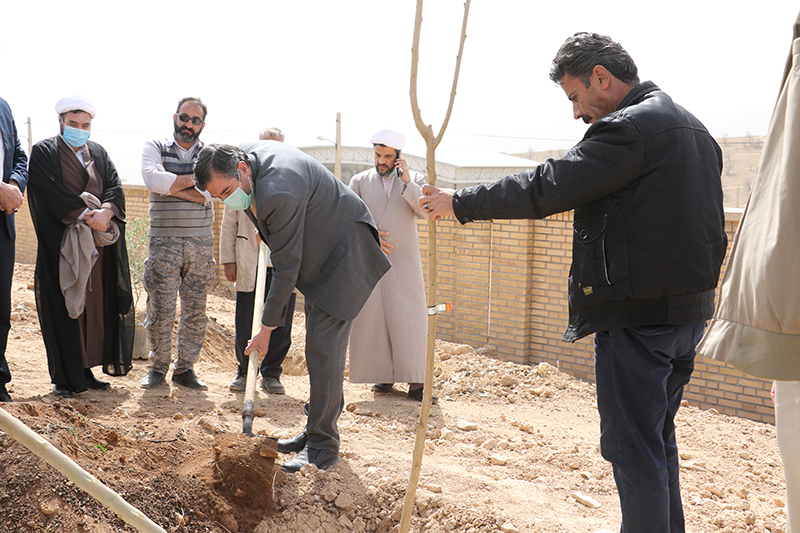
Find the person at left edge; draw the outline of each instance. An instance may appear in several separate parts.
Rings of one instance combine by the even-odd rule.
[[[111,384],[98,380],[90,369],[101,364],[104,373],[123,376],[130,370],[133,343],[134,311],[125,235],[125,201],[123,189],[116,168],[103,147],[89,140],[92,122],[96,115],[94,104],[82,95],[60,99],[56,104],[61,134],[37,143],[30,152],[28,202],[38,242],[35,275],[35,294],[38,314],[55,395],[65,397],[90,389],[107,389]],[[75,273],[59,258],[64,253],[74,253],[74,264],[82,265]],[[76,275],[75,292],[59,280],[69,274]],[[101,242],[102,235],[112,234],[115,227],[119,235]],[[81,235],[89,235],[88,241]]]
[[[15,232],[14,215],[23,201],[23,193],[28,180],[27,157],[21,148],[11,110],[6,101],[0,98],[0,133],[2,137],[0,144],[0,167],[2,171],[2,182],[0,182],[0,209],[6,216],[0,216],[0,402],[12,402],[6,386],[12,380],[5,354],[8,334],[10,329],[11,289],[14,267],[15,245]]]

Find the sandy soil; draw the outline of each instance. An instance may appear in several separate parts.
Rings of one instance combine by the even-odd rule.
[[[253,438],[241,435],[243,394],[227,390],[236,370],[233,355],[233,301],[212,295],[208,303],[209,332],[197,374],[210,385],[204,393],[168,384],[154,391],[141,390],[139,382],[146,372],[146,361],[138,360],[126,377],[97,376],[112,382],[110,391],[86,391],[69,400],[53,398],[33,297],[31,266],[17,265],[13,295],[13,321],[7,354],[14,379],[8,388],[15,401],[2,406],[170,532],[396,532],[410,471],[419,406],[405,396],[405,385],[390,394],[374,394],[364,385],[345,384],[346,409],[340,420],[342,460],[326,472],[313,469],[290,475],[276,468],[290,456],[275,454],[272,437],[291,437],[304,426],[302,407],[309,389],[304,367],[302,315],[295,316],[295,345],[286,365],[286,396],[273,396],[258,390]],[[412,530],[435,532],[589,532],[619,529],[618,501],[610,468],[600,455],[594,386],[568,377],[549,365],[523,366],[499,361],[463,345],[438,343],[434,390],[440,402],[432,408]],[[688,532],[785,532],[784,487],[774,427],[684,405],[677,422],[682,464],[682,485]],[[0,532],[113,532],[134,530],[5,433],[0,432]]]

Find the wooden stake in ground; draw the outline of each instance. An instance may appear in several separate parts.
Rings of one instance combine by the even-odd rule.
[[[408,533],[422,462],[427,425],[431,406],[436,331],[436,317],[435,310],[437,299],[437,237],[435,221],[428,219],[429,243],[429,256],[428,299],[429,318],[423,398],[417,430],[410,477],[403,506],[400,533]],[[436,185],[435,149],[441,141],[452,111],[466,36],[466,31],[470,0],[466,0],[459,49],[457,57],[451,93],[445,118],[438,135],[434,138],[433,129],[422,120],[417,98],[417,75],[419,52],[419,42],[422,19],[423,0],[418,0],[417,4],[412,49],[412,59],[410,83],[410,94],[415,123],[426,143],[426,160],[428,184]]]
[[[166,531],[151,520],[140,511],[126,502],[120,495],[102,483],[94,476],[83,469],[71,459],[53,446],[50,442],[34,432],[24,424],[0,407],[0,430],[7,433],[65,476],[83,490],[130,525],[142,533],[166,533]]]

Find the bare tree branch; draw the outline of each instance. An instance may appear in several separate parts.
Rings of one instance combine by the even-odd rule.
[[[456,89],[460,70],[460,66],[465,42],[470,0],[466,0],[463,20],[462,24],[461,37],[457,58],[450,98],[446,115],[441,129],[434,143],[434,147],[438,146],[442,139],[450,118],[456,94]]]

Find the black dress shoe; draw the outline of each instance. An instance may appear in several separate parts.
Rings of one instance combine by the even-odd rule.
[[[153,389],[164,383],[165,379],[165,374],[152,370],[147,373],[147,374],[142,380],[140,384],[141,387],[147,389]]]
[[[13,401],[11,397],[7,391],[5,390],[0,390],[0,402],[2,402],[9,403]]]
[[[281,469],[288,472],[297,472],[305,465],[311,463],[316,465],[320,470],[324,470],[333,465],[339,461],[339,455],[337,451],[317,449],[305,447],[296,457],[282,465]]]
[[[409,390],[407,395],[410,399],[415,400],[422,403],[423,395],[423,388],[413,390]],[[438,399],[436,396],[432,396],[432,402],[431,400],[432,405],[436,405],[438,403]]]
[[[70,388],[67,386],[55,384],[53,389],[53,393],[55,397],[72,398],[73,394]]]
[[[97,390],[105,390],[111,387],[110,383],[98,380],[93,374],[91,369],[85,369],[85,377],[88,389]]]
[[[281,453],[292,453],[299,452],[305,448],[309,437],[304,429],[301,433],[290,439],[278,439],[277,444],[277,451]]]
[[[173,374],[172,379],[173,382],[195,390],[208,390],[207,384],[198,379],[198,378],[192,369],[191,369],[176,375],[177,374]]]

